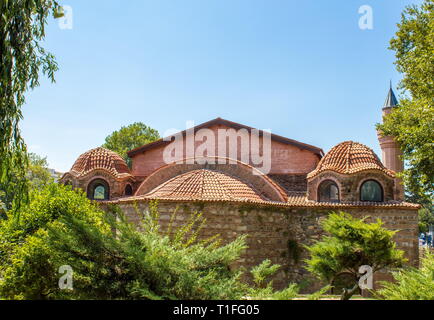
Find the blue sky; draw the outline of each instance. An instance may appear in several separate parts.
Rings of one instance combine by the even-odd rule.
[[[73,8],[73,30],[60,29],[56,20],[49,20],[45,45],[56,57],[60,68],[54,85],[43,79],[40,87],[28,94],[22,125],[23,135],[31,151],[47,157],[50,167],[66,172],[80,154],[103,143],[106,136],[123,126],[139,120],[163,133],[170,128],[185,129],[185,121],[192,120],[197,124],[219,117],[262,129],[320,147],[326,151],[339,142],[353,140],[366,144],[380,154],[374,125],[381,120],[381,107],[386,97],[390,78],[395,85],[400,78],[393,64],[395,54],[387,48],[404,6],[421,1],[399,0],[184,0],[127,0],[71,0],[60,2]],[[374,30],[360,30],[358,8],[368,4],[373,8]]]

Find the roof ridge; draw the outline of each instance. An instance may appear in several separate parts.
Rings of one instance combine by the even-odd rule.
[[[264,130],[254,128],[243,124],[220,118],[216,118],[197,125],[191,128],[177,132],[176,134],[180,134],[184,135],[187,131],[193,129],[195,133],[199,129],[208,127],[212,125],[221,124],[225,125],[229,127],[242,128],[249,130],[258,130],[259,133],[264,132]],[[277,141],[295,146],[301,149],[308,150],[316,154],[321,158],[324,154],[323,150],[320,148],[312,145],[271,133],[271,139]],[[167,139],[171,136],[161,138],[155,141],[138,147],[128,151],[127,153],[130,158],[137,154],[145,151],[154,147],[171,143],[174,139]]]
[[[345,172],[349,172],[351,167],[351,157],[352,151],[353,141],[349,141],[349,146],[347,147],[345,151],[346,151],[345,160],[346,160],[345,167]]]

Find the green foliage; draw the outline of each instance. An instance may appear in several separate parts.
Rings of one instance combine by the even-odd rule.
[[[36,189],[31,192],[29,204],[22,206],[18,216],[8,212],[8,219],[0,221],[0,280],[0,297],[14,299],[44,299],[51,296],[58,279],[57,264],[58,255],[49,242],[49,229],[63,230],[65,226],[58,218],[64,215],[76,217],[87,224],[99,228],[100,232],[110,233],[110,229],[103,223],[104,212],[87,200],[83,192],[72,190],[68,187],[54,184],[47,186],[41,190]]]
[[[273,275],[274,275],[281,266],[277,264],[273,265],[269,259],[265,259],[260,265],[253,267],[250,271],[254,281],[255,287],[249,289],[249,297],[256,300],[291,300],[297,296],[299,288],[296,284],[291,284],[286,288],[277,292],[273,288],[273,281],[266,281]]]
[[[382,227],[382,222],[378,219],[376,223],[366,223],[364,219],[357,219],[346,213],[341,212],[339,213],[331,213],[328,218],[321,223],[323,228],[328,234],[311,246],[307,248],[311,256],[309,260],[306,260],[307,265],[307,269],[319,278],[332,284],[334,279],[339,275],[345,272],[352,273],[357,281],[361,276],[358,271],[361,265],[368,265],[372,267],[374,272],[387,267],[393,267],[400,266],[405,260],[403,257],[403,251],[395,249],[396,245],[392,238],[396,232],[388,230]]]
[[[425,233],[429,231],[429,226],[434,225],[434,211],[432,205],[431,207],[431,211],[430,209],[426,207],[422,207],[419,211],[419,232],[421,233]]]
[[[384,134],[394,136],[400,144],[408,167],[402,175],[408,192],[417,198],[426,198],[432,204],[434,188],[434,56],[434,0],[424,0],[420,6],[414,5],[407,7],[403,14],[395,36],[390,43],[390,48],[395,51],[397,68],[403,75],[401,86],[404,94],[408,94],[401,99],[399,108],[395,108],[385,119],[384,124],[377,126]]]
[[[193,214],[190,220],[185,226],[167,233],[161,231],[158,224],[159,216],[156,205],[151,205],[149,212],[143,214],[139,228],[127,222],[120,211],[116,213],[116,217],[104,213],[88,200],[82,192],[77,192],[63,186],[52,185],[40,191],[31,194],[32,199],[29,205],[22,208],[18,221],[11,218],[2,222],[0,226],[0,280],[0,296],[9,299],[234,299],[241,298],[248,288],[239,280],[241,272],[230,267],[245,247],[245,239],[241,237],[226,245],[221,246],[218,239],[196,240],[202,220],[198,214]],[[73,291],[58,289],[59,275],[57,271],[61,265],[70,265],[73,269]]]
[[[380,299],[393,300],[434,300],[434,254],[426,251],[421,263],[421,269],[413,268],[409,268],[402,270],[393,272],[393,276],[396,282],[382,282],[383,288],[378,291],[376,297]]]
[[[39,75],[41,71],[54,81],[54,72],[58,70],[53,55],[47,52],[40,44],[44,39],[47,18],[52,10],[57,10],[58,6],[57,2],[53,0],[35,0],[31,1],[0,1],[0,11],[1,15],[0,24],[0,121],[0,174],[1,190],[14,195],[13,201],[18,208],[22,201],[27,201],[27,185],[23,179],[19,179],[17,184],[10,185],[12,174],[19,173],[22,178],[26,175],[27,157],[26,146],[21,136],[19,123],[22,118],[22,107],[25,102],[25,93],[39,85]]]
[[[43,158],[38,155],[34,153],[29,153],[28,158],[29,156],[29,165],[27,169],[27,173],[26,178],[30,185],[30,189],[41,189],[50,184],[54,182],[54,180],[48,167],[48,163],[46,158]]]
[[[319,290],[307,296],[307,300],[320,300],[323,295],[330,291],[332,287],[331,285],[326,285],[328,286],[325,286]]]
[[[133,149],[149,143],[159,139],[160,137],[158,131],[149,127],[144,124],[140,122],[136,122],[127,126],[121,127],[121,129],[113,132],[113,133],[106,137],[105,142],[102,147],[109,149],[117,153],[124,158],[128,165],[132,165],[130,164],[131,159],[127,156],[127,152]]]
[[[266,280],[277,271],[280,267],[280,265],[274,264],[276,265],[272,265],[270,260],[266,259],[260,265],[253,267],[251,271],[253,278],[254,282],[258,287],[262,287],[262,288],[266,287]]]
[[[296,264],[297,263],[299,262],[300,254],[300,248],[297,241],[295,240],[288,240],[288,249],[289,253]]]
[[[241,237],[226,245],[220,246],[218,240],[197,241],[197,234],[200,230],[195,228],[201,220],[195,212],[184,227],[174,230],[170,234],[160,231],[158,208],[151,206],[149,212],[144,214],[138,227],[127,222],[120,212],[116,213],[117,219],[107,217],[106,221],[112,230],[116,230],[116,237],[101,232],[96,228],[76,218],[66,215],[61,220],[69,227],[63,230],[50,228],[50,243],[60,255],[74,270],[74,291],[70,294],[70,298],[79,299],[236,299],[241,297],[245,289],[239,278],[242,272],[230,269],[230,264],[234,262],[245,247],[245,239]]]
[[[296,284],[291,284],[286,288],[282,290],[278,291],[274,290],[270,282],[265,288],[251,288],[249,291],[249,295],[250,299],[257,300],[291,300],[297,297],[299,288]]]
[[[243,270],[232,266],[246,247],[244,236],[222,246],[218,237],[200,240],[199,234],[205,221],[199,213],[193,213],[188,221],[180,227],[172,226],[176,215],[172,216],[169,229],[160,230],[158,206],[152,202],[146,212],[136,212],[140,220],[139,225],[129,223],[117,207],[108,207],[109,213],[103,212],[80,191],[71,190],[68,186],[53,185],[31,192],[31,203],[21,208],[20,216],[12,216],[0,222],[0,297],[8,299],[239,299],[250,297],[265,299],[293,299],[299,290],[294,284],[284,290],[275,292],[271,281],[265,286],[266,279],[279,268],[266,261],[254,269],[260,287],[251,288],[240,280]],[[65,265],[71,266],[73,271],[73,290],[61,290],[58,285],[60,275],[58,269]]]
[[[48,164],[45,157],[43,158],[33,153],[29,153],[27,156],[29,161],[26,170],[26,175],[22,177],[22,171],[18,168],[11,168],[9,171],[9,179],[7,184],[0,183],[0,200],[5,204],[5,210],[11,210],[14,204],[15,190],[21,185],[26,185],[26,189],[32,190],[36,188],[41,189],[49,184],[53,183],[54,180],[48,168]]]

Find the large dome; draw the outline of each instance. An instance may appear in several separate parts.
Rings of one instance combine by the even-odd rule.
[[[345,141],[332,148],[321,160],[315,170],[314,170],[308,174],[308,178],[312,178],[321,173],[328,170],[343,174],[351,174],[370,169],[380,170],[392,177],[394,177],[394,172],[384,167],[384,166],[373,150],[363,144],[351,141]]]
[[[125,161],[116,153],[110,150],[100,147],[93,149],[79,156],[69,172],[76,177],[81,177],[86,175],[90,172],[96,170],[104,170],[108,172],[118,178],[130,175],[130,171]]]
[[[201,169],[188,172],[175,177],[157,187],[146,195],[146,198],[165,199],[171,200],[190,201],[198,200],[209,201],[229,201],[262,202],[263,200],[253,189],[245,183],[241,181],[223,173],[206,169]]]

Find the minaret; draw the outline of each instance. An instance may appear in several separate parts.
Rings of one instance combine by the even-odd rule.
[[[380,145],[382,152],[382,161],[385,167],[396,172],[401,172],[404,168],[404,164],[402,158],[402,152],[398,144],[392,136],[382,136],[380,132],[377,132]],[[398,105],[398,101],[394,93],[392,88],[392,84],[390,82],[390,88],[386,100],[382,109],[383,118],[391,112],[394,107],[395,109]],[[395,200],[404,200],[404,191],[401,179],[395,179],[395,187],[394,196]]]

